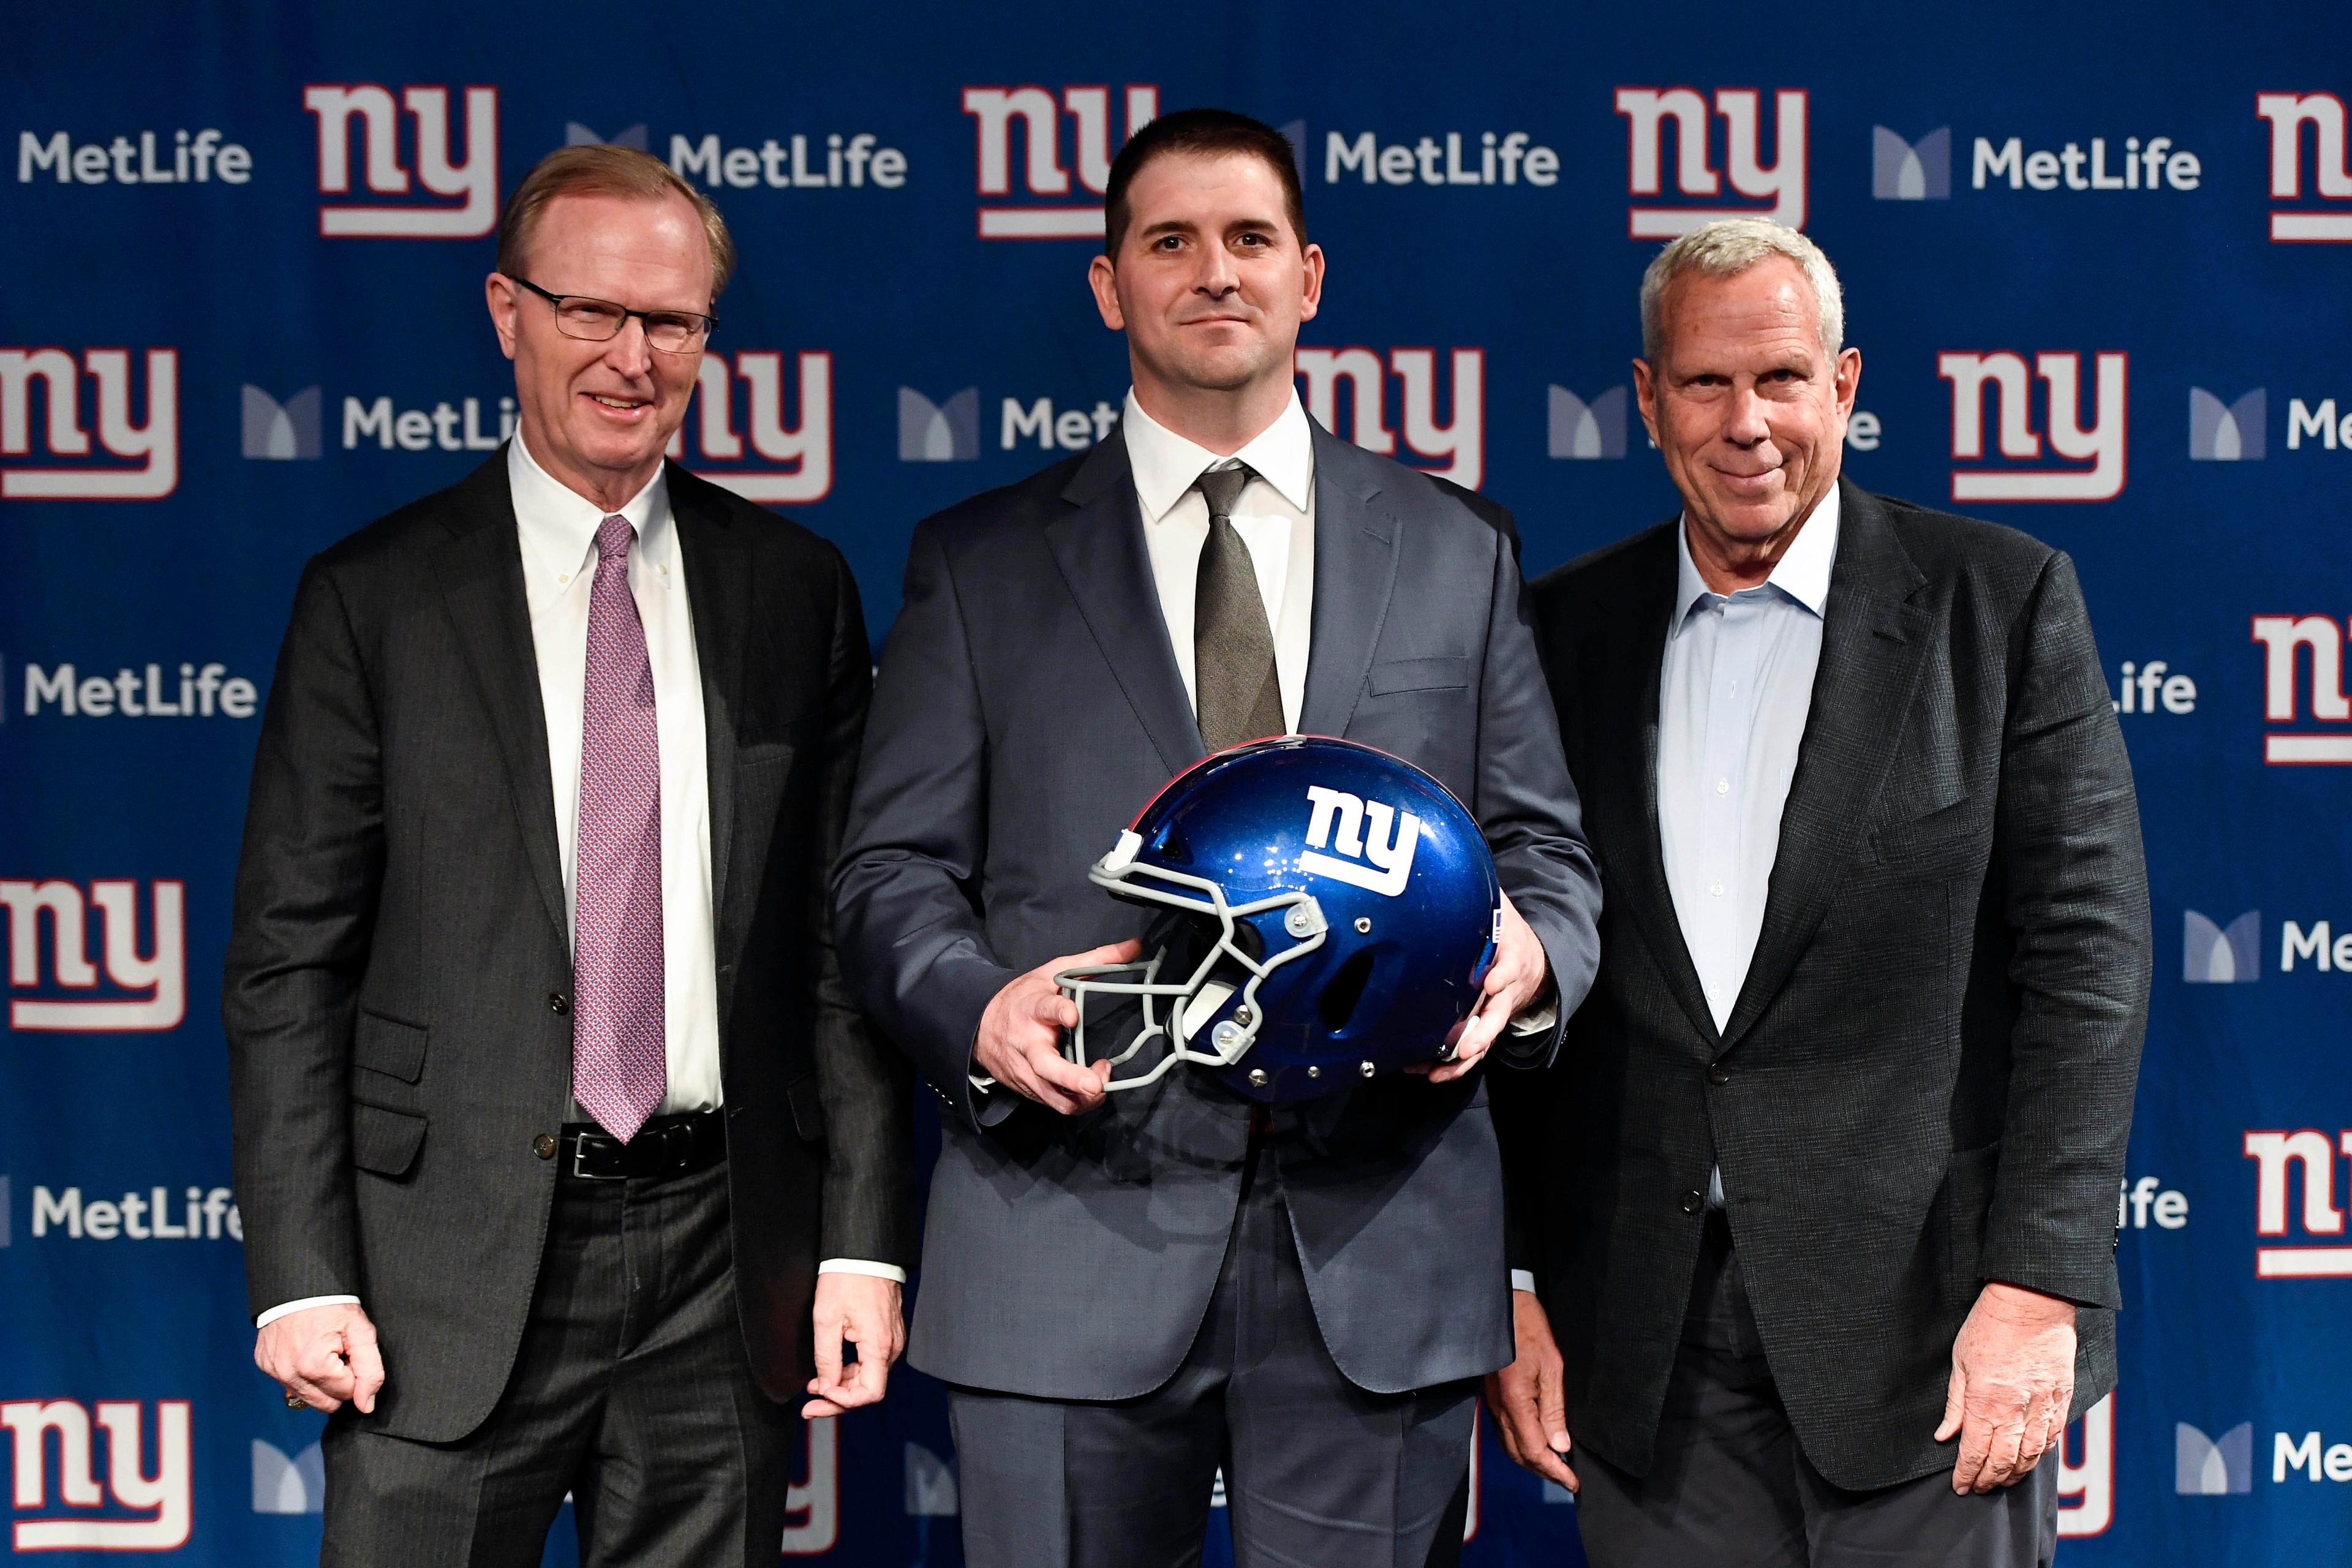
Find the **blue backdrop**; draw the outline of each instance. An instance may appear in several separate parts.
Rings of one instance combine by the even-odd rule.
[[[1343,434],[1485,489],[1517,508],[1533,572],[1666,516],[1673,498],[1628,403],[1638,274],[1660,238],[1707,212],[1769,212],[1813,234],[1841,267],[1864,370],[1846,462],[1863,485],[2023,527],[2078,558],[2141,786],[2161,959],[2120,1228],[2123,1385],[2067,1437],[2063,1561],[2080,1564],[2340,1563],[2352,1550],[2352,1195],[2350,704],[2344,694],[2352,450],[2352,178],[2345,149],[2352,18],[2339,5],[1921,9],[1213,5],[1187,8],[447,4],[329,9],[202,0],[186,5],[28,7],[0,31],[0,916],[8,930],[7,1024],[0,1043],[0,1442],[13,1456],[5,1541],[12,1552],[169,1550],[202,1564],[295,1564],[317,1551],[318,1426],[252,1369],[229,1166],[217,978],[256,720],[300,562],[327,542],[479,463],[509,417],[511,383],[479,303],[498,198],[535,158],[572,138],[641,144],[711,190],[745,254],[684,440],[688,464],[779,505],[843,545],[883,637],[915,520],[1099,438],[1127,383],[1082,284],[1108,153],[1141,117],[1205,101],[1247,110],[1292,132],[1330,284],[1299,360],[1309,406]],[[886,1409],[811,1431],[784,1551],[859,1564],[957,1563],[954,1467],[938,1390],[903,1373]],[[1506,1464],[1485,1439],[1470,1563],[1578,1563],[1573,1506]]]

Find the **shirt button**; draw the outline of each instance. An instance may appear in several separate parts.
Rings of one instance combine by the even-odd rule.
[[[1717,795],[1727,795],[1730,785],[1728,778],[1719,779],[1716,787]]]
[[[572,580],[571,575],[567,574],[558,575],[559,584],[567,584]]]
[[[562,991],[550,992],[547,1000],[547,1005],[550,1011],[558,1016],[566,1016],[571,1012],[572,1001],[568,994]]]
[[[558,1145],[556,1138],[551,1134],[542,1131],[533,1139],[531,1146],[533,1153],[541,1160],[551,1160],[556,1153]]]
[[[1709,891],[1713,896],[1721,897],[1725,891],[1725,885],[1719,881],[1710,884]]]
[[[1699,1191],[1693,1189],[1685,1192],[1682,1196],[1680,1204],[1682,1211],[1686,1215],[1696,1215],[1701,1213],[1705,1205],[1704,1196]]]

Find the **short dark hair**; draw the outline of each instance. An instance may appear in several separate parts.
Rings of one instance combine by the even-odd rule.
[[[1198,108],[1175,111],[1150,121],[1131,135],[1113,162],[1107,184],[1105,253],[1115,260],[1131,218],[1126,196],[1134,178],[1152,159],[1170,154],[1209,156],[1238,154],[1258,157],[1274,170],[1283,189],[1286,216],[1302,247],[1307,244],[1301,183],[1293,145],[1280,131],[1248,116],[1220,109]]]

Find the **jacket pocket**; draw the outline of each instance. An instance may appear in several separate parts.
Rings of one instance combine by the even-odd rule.
[[[354,1034],[353,1064],[414,1084],[420,1080],[429,1031],[425,1026],[405,1023],[362,1010],[359,1013]]]
[[[1370,695],[1382,696],[1409,691],[1461,689],[1469,685],[1470,661],[1462,656],[1378,661],[1370,667],[1368,679]]]
[[[786,1092],[796,1130],[804,1141],[816,1142],[824,1139],[826,1129],[824,1107],[816,1076],[809,1073],[787,1086]]]
[[[357,1167],[395,1179],[408,1175],[420,1150],[427,1127],[426,1118],[378,1107],[360,1100],[351,1103],[353,1162]]]

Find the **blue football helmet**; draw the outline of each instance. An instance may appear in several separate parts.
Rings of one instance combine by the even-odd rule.
[[[1200,1064],[1240,1095],[1267,1104],[1302,1101],[1383,1074],[1448,1058],[1496,952],[1501,895],[1492,858],[1473,816],[1433,777],[1372,747],[1330,738],[1294,737],[1250,743],[1209,756],[1167,784],[1087,875],[1120,900],[1174,911],[1159,951],[1141,963],[1074,967],[1055,976],[1079,1011],[1064,1049],[1074,1063],[1088,1065],[1088,1002],[1127,997],[1140,1015],[1133,1038],[1108,1058],[1116,1070],[1159,1043],[1147,1068],[1108,1082],[1115,1091],[1154,1083],[1180,1061]]]

